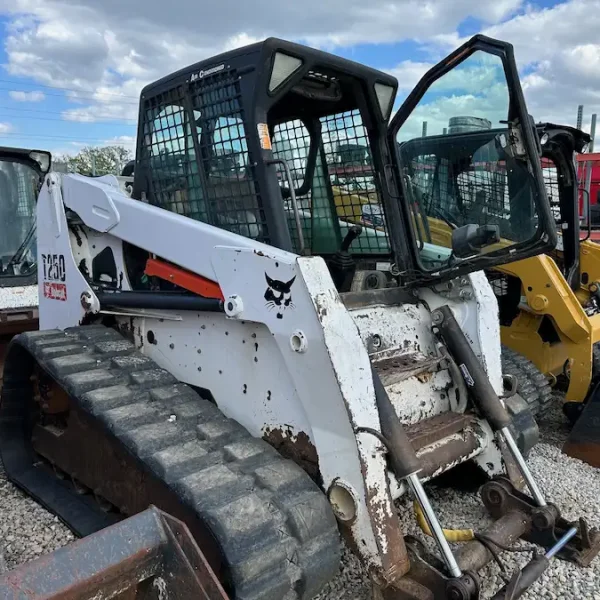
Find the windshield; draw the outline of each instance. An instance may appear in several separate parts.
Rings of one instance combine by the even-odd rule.
[[[388,255],[390,250],[380,193],[366,127],[363,125],[361,110],[355,109],[347,112],[319,117],[312,127],[318,142],[314,145],[315,165],[309,183],[304,192],[296,194],[304,240],[312,254],[333,254],[339,250],[341,242],[352,226],[358,225],[362,226],[362,234],[352,243],[351,252],[355,255]],[[273,139],[273,153],[276,158],[287,160],[294,186],[298,190],[305,182],[311,150],[311,136],[305,124],[296,118],[275,125]],[[298,238],[293,210],[287,198],[285,204],[294,250],[298,252]],[[288,184],[279,169],[279,182],[282,189],[288,189]]]
[[[484,254],[496,256],[507,253],[509,247],[532,240],[538,235],[537,186],[528,164],[519,129],[515,124],[508,125],[510,94],[501,57],[477,50],[461,63],[432,83],[396,134],[404,192],[408,203],[421,264],[427,270],[437,270]],[[469,225],[473,243],[463,244],[459,252],[453,245],[453,231]]]
[[[26,276],[35,272],[36,266],[36,240],[35,231],[36,201],[39,185],[39,174],[31,167],[22,163],[10,161],[0,161],[0,277],[4,278],[18,276]]]

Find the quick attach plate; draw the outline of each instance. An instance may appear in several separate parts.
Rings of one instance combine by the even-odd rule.
[[[578,522],[570,522],[561,517],[559,508],[552,504],[542,507],[535,506],[533,499],[516,489],[506,477],[499,477],[483,485],[481,492],[481,497],[484,504],[494,519],[498,519],[512,511],[519,511],[532,517],[532,527],[530,532],[524,535],[523,539],[548,549],[554,545],[571,527],[577,527],[578,533],[556,556],[560,559],[575,563],[583,567],[589,566],[592,561],[600,551],[600,532],[596,529],[590,529],[585,519],[580,518]]]

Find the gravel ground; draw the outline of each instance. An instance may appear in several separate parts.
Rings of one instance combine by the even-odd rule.
[[[549,500],[557,503],[567,518],[586,517],[593,526],[600,526],[600,473],[579,461],[562,455],[560,449],[567,432],[561,411],[558,407],[540,425],[542,441],[533,451],[528,461],[531,469]],[[54,517],[7,482],[0,470],[0,550],[9,569],[53,550],[73,540],[73,535]],[[553,599],[600,600],[600,558],[597,558],[591,567],[584,569],[556,560],[537,583],[522,597],[526,600]],[[460,492],[447,488],[428,486],[431,500],[443,525],[448,528],[470,527],[481,531],[490,521],[475,492]],[[318,600],[371,600],[370,585],[356,558],[345,550],[342,569],[339,574],[318,597]],[[502,583],[497,565],[491,563],[481,575],[485,583],[482,599],[489,598]],[[399,505],[399,515],[409,533],[420,535],[415,525],[410,504],[406,500]],[[509,571],[529,560],[530,553],[516,554],[503,553],[502,557]]]
[[[73,535],[60,521],[6,480],[0,465],[0,573],[4,563],[9,570],[19,564],[36,558],[43,554],[50,552],[66,544],[75,539]]]
[[[571,520],[584,515],[592,527],[600,527],[600,472],[578,460],[567,457],[560,450],[568,432],[562,412],[558,406],[540,424],[541,441],[531,453],[528,463],[547,499],[557,504],[566,518]],[[600,600],[600,556],[586,569],[555,559],[541,578],[521,597],[525,600],[571,600]],[[491,522],[476,492],[460,492],[452,489],[427,486],[431,501],[443,526],[447,528],[471,528],[477,531],[483,529]],[[357,560],[349,551],[345,551],[343,565],[340,573],[319,596],[317,600],[371,600],[372,596],[370,585]],[[503,584],[498,566],[491,562],[480,574],[483,584],[482,599],[490,598]],[[405,500],[398,506],[400,516],[408,533],[424,538],[414,523],[411,503]],[[505,553],[501,555],[509,574],[518,565],[523,566],[531,557],[530,553]]]

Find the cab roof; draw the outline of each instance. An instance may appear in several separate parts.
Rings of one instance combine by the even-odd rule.
[[[272,63],[268,59],[278,51],[300,58],[310,68],[327,68],[367,80],[375,80],[393,87],[397,88],[397,79],[389,74],[356,62],[316,49],[277,38],[271,37],[263,41],[232,50],[209,58],[186,67],[168,75],[146,86],[142,91],[142,98],[149,97],[180,84],[189,81],[193,75],[205,73],[212,68],[217,68],[224,64],[226,69],[229,65],[238,69],[259,70],[270,69]]]

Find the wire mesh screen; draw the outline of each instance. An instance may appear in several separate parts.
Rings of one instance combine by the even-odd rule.
[[[142,160],[149,162],[152,189],[151,202],[163,208],[269,244],[266,220],[259,193],[255,173],[250,161],[245,128],[245,120],[238,77],[234,69],[214,74],[191,83],[189,91],[190,110],[186,111],[185,89],[180,86],[150,99],[146,104],[144,139],[145,149]]]
[[[389,241],[378,179],[375,172],[367,131],[363,124],[359,109],[321,118],[324,153],[336,212],[345,230],[353,224],[360,224],[364,226],[362,235],[353,243],[351,251],[355,253],[370,254],[389,253]]]
[[[431,242],[449,247],[451,229],[469,224],[498,226],[500,237],[514,241],[523,241],[529,239],[535,230],[536,214],[532,199],[531,182],[527,173],[511,172],[511,188],[506,165],[502,160],[478,160],[469,155],[462,157],[454,155],[451,159],[431,154],[412,156],[408,167],[405,172],[405,178],[414,212],[417,232],[421,242]],[[511,200],[511,190],[515,200]]]
[[[439,159],[434,155],[425,155],[414,158],[411,165],[413,175],[408,180],[419,211],[424,210],[428,216],[447,220],[459,226],[468,223],[484,224],[495,223],[502,219],[506,219],[510,214],[510,206],[506,172],[505,168],[494,168],[495,165],[477,165],[453,163],[444,158]]]
[[[485,272],[488,279],[492,287],[494,293],[497,298],[500,298],[508,294],[508,276],[498,271],[494,271],[489,269],[485,271]]]
[[[377,186],[367,133],[363,126],[359,110],[349,112],[321,118],[321,137],[313,171],[309,173],[309,158],[311,146],[311,136],[306,126],[299,120],[293,120],[276,125],[273,132],[273,151],[276,158],[285,160],[290,168],[294,188],[297,192],[297,201],[305,243],[313,254],[329,254],[339,250],[342,239],[353,224],[364,225],[362,235],[352,244],[351,252],[355,254],[382,254],[390,251],[380,193]],[[289,185],[281,168],[278,174],[294,249],[298,251],[299,241],[293,211],[289,198]]]
[[[560,226],[561,220],[559,196],[558,173],[555,163],[549,159],[544,158],[542,161],[542,167],[544,182],[553,217],[556,223]]]
[[[281,166],[277,164],[277,175],[281,189],[288,225],[292,241],[293,248],[296,252],[300,252],[300,242],[289,191],[290,184],[297,191],[296,198],[304,240],[306,247],[312,250],[312,200],[314,195],[322,192],[322,177],[311,182],[305,182],[310,145],[310,135],[305,125],[299,120],[295,119],[276,125],[273,132],[272,145],[273,154],[276,159],[285,160],[290,170],[292,182],[287,181],[285,172]],[[303,193],[303,188],[310,187],[304,183],[313,185]]]
[[[23,260],[30,262],[29,267],[24,267],[21,263],[17,272],[31,268],[36,259],[36,241],[33,233],[36,217],[36,203],[39,175],[30,167],[20,163],[5,161],[0,161],[0,275],[14,257],[17,252],[22,255]],[[9,274],[16,274],[11,271]]]

